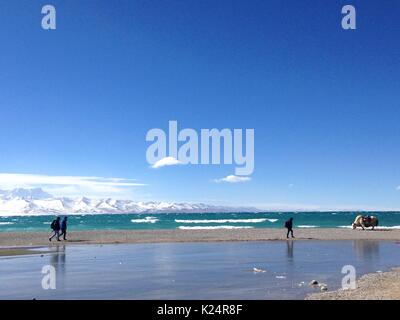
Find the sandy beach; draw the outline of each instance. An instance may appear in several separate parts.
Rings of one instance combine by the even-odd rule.
[[[247,229],[225,230],[121,230],[77,231],[68,233],[68,240],[64,244],[101,244],[124,243],[155,243],[178,242],[207,242],[230,241],[263,241],[286,240],[286,235],[285,230],[279,229]],[[357,230],[334,228],[308,228],[308,229],[295,229],[295,240],[387,240],[400,241],[400,230],[393,229],[367,230]],[[43,245],[49,245],[49,232],[0,232],[0,246],[20,246]],[[53,243],[58,243],[53,239]]]
[[[392,270],[387,272],[366,274],[358,280],[356,289],[352,290],[339,290],[330,292],[318,293],[309,295],[305,300],[400,300],[400,268],[395,268]]]

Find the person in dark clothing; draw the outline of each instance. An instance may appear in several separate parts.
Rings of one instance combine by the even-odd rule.
[[[53,237],[57,237],[57,241],[60,241],[59,237],[60,229],[60,217],[57,217],[51,224],[51,229],[53,230],[53,234],[52,235],[49,239],[49,241],[51,241]]]
[[[61,230],[60,237],[63,236],[63,240],[68,240],[66,239],[67,227],[67,217],[64,217],[64,218],[61,223]]]
[[[291,218],[285,222],[285,228],[287,228],[287,238],[289,238],[289,233],[291,233],[291,237],[294,238],[293,231],[293,218]]]

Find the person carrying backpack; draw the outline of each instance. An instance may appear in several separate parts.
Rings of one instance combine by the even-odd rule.
[[[49,239],[50,242],[53,239],[51,238],[57,237],[57,241],[62,241],[59,239],[60,233],[60,217],[57,217],[51,224],[51,228],[53,231],[53,233]]]
[[[287,228],[287,238],[289,238],[289,233],[291,233],[291,237],[294,238],[293,231],[293,218],[291,218],[285,222],[285,228]]]

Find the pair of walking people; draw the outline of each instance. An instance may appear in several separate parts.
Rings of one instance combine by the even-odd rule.
[[[67,217],[63,217],[65,218],[61,221],[61,219],[62,218],[58,217],[51,223],[51,228],[53,231],[53,233],[49,239],[50,242],[55,236],[57,240],[57,241],[61,241],[59,237],[63,236],[63,240],[68,240],[66,239],[67,229]]]

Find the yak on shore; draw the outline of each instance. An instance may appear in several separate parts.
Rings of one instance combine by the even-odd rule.
[[[372,229],[373,231],[375,227],[378,226],[379,222],[378,218],[374,216],[368,216],[358,215],[354,221],[352,225],[353,229],[357,229],[355,228],[360,227],[364,230],[366,228],[372,227]]]

